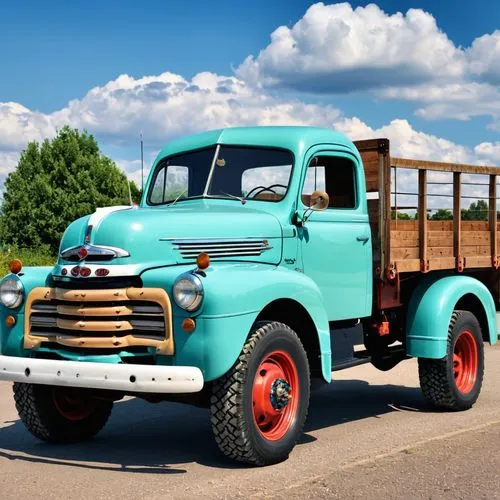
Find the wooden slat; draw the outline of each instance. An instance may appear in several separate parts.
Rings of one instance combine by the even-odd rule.
[[[480,256],[486,256],[490,255],[490,245],[470,245],[461,247],[462,256],[467,257],[466,267],[470,266],[469,265],[469,257]],[[491,264],[491,258],[490,261]]]
[[[378,173],[379,167],[379,154],[378,150],[371,150],[360,153],[363,163],[365,175],[366,192],[377,192],[379,188],[379,177]]]
[[[392,248],[411,247],[419,247],[419,236],[417,231],[396,231],[392,230],[391,233]]]
[[[470,256],[466,257],[466,267],[467,269],[472,268],[478,268],[491,267],[491,257],[488,255],[484,255],[486,256]],[[488,250],[488,254],[489,254],[489,248]]]
[[[420,258],[424,263],[427,259],[427,233],[428,229],[427,224],[427,170],[419,170],[418,181],[418,208],[419,238]]]
[[[454,255],[457,260],[461,257],[461,187],[461,172],[454,172],[453,177],[453,241]]]
[[[468,173],[481,174],[500,175],[500,167],[483,166],[479,165],[473,165],[427,161],[391,157],[391,166],[410,169],[427,170],[446,172],[455,172]]]
[[[489,206],[488,219],[489,229],[491,233],[491,250],[490,255],[493,263],[497,256],[497,207],[497,203],[496,196],[497,198],[496,179],[496,175],[490,175],[489,182]]]
[[[487,231],[461,231],[461,236],[460,241],[462,246],[469,245],[486,245],[491,246],[491,233]]]

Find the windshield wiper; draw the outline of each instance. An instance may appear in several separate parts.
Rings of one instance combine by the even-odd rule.
[[[167,202],[167,206],[173,206],[181,197],[187,193],[187,189],[186,189],[177,196],[172,202],[168,203]]]
[[[232,194],[221,191],[220,194],[224,195],[236,200],[240,201],[242,204],[243,206],[246,202],[246,199],[242,197],[237,196]]]

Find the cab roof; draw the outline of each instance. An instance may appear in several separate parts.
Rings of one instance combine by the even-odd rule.
[[[219,129],[196,134],[173,140],[161,150],[155,162],[157,162],[165,157],[191,150],[208,147],[216,144],[248,146],[262,146],[282,148],[290,150],[297,156],[313,146],[319,144],[334,144],[346,147],[353,151],[357,151],[353,143],[344,135],[330,129],[300,126],[259,126],[257,127],[240,127]]]

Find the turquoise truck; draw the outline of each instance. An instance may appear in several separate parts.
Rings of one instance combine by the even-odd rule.
[[[496,207],[496,168],[440,163],[391,157],[387,138],[354,142],[331,130],[308,127],[253,127],[211,131],[172,141],[161,151],[153,165],[139,206],[107,207],[74,221],[65,231],[55,267],[25,267],[15,258],[0,285],[0,380],[14,381],[13,392],[20,419],[35,437],[51,443],[68,443],[92,438],[105,424],[115,402],[129,394],[150,401],[177,401],[209,408],[214,437],[221,451],[230,458],[258,466],[286,460],[301,435],[308,410],[311,384],[329,383],[337,370],[368,362],[385,371],[404,360],[417,357],[422,393],[435,408],[455,411],[469,409],[479,396],[484,372],[484,344],[497,342],[495,307],[499,294],[499,267]],[[486,180],[489,205],[487,220],[461,220],[461,189],[474,174]],[[449,195],[453,200],[452,220],[428,220],[432,182],[426,177],[437,171],[449,175]],[[406,186],[401,191],[395,177],[403,171],[415,179],[414,204],[401,205],[410,195]]]

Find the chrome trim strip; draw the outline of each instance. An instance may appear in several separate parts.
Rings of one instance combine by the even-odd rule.
[[[274,237],[252,236],[246,237],[231,238],[217,237],[205,237],[201,238],[191,237],[165,237],[158,239],[161,241],[177,241],[185,243],[189,243],[191,242],[195,243],[212,242],[218,242],[216,241],[224,242],[236,242],[250,240],[255,240],[262,241],[274,239],[279,239],[282,237]]]
[[[108,256],[116,258],[126,257],[130,256],[129,252],[123,249],[116,247],[101,245],[86,244],[84,245],[79,245],[71,247],[61,251],[60,256],[63,258],[69,258],[74,256],[78,256],[79,249],[85,248],[85,249],[90,257],[95,256]]]
[[[97,278],[95,271],[102,268],[109,269],[109,274],[105,277],[129,277],[138,275],[141,268],[139,265],[108,265],[104,262],[97,264],[88,264],[84,262],[81,262],[70,265],[55,264],[52,274],[57,280],[58,277],[63,278],[80,279],[84,280],[90,278]],[[75,277],[71,275],[71,269],[75,267],[85,267],[91,269],[91,274],[87,277],[83,277],[79,276]],[[67,273],[66,275],[62,275],[62,269],[66,269]]]

